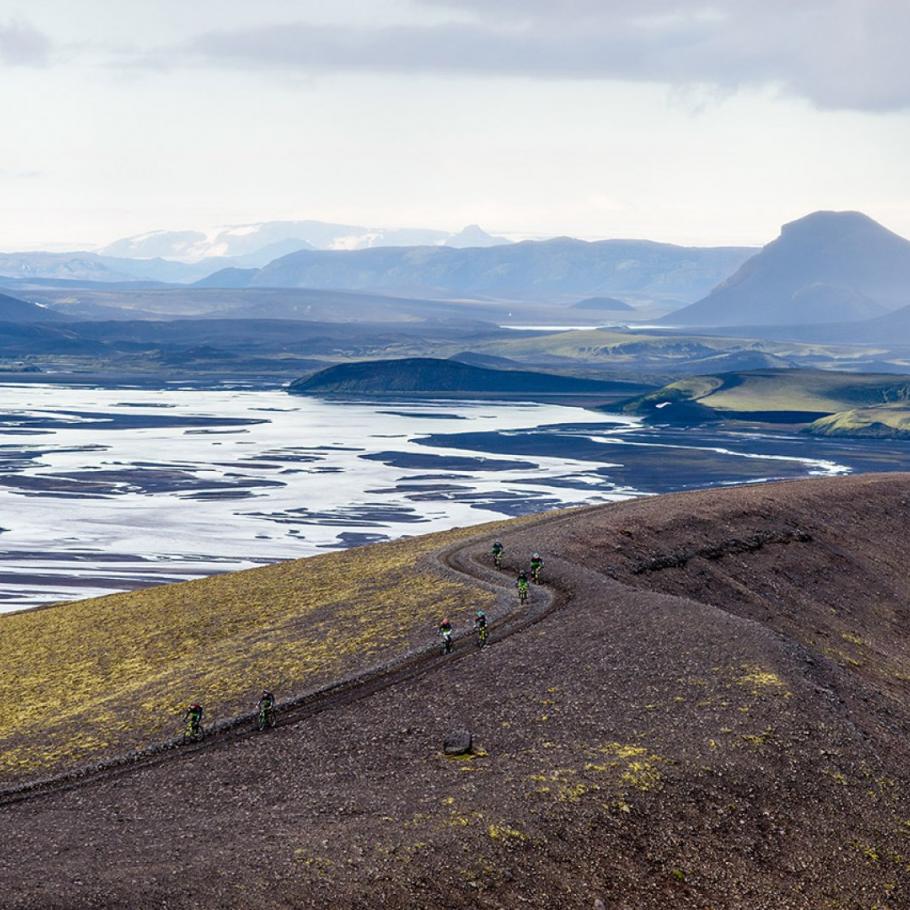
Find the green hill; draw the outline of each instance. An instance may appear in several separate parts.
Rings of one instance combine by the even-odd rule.
[[[816,370],[790,369],[723,373],[686,378],[625,403],[624,410],[660,423],[710,419],[762,419],[771,421],[806,422],[858,407],[872,409],[887,405],[892,412],[903,410],[910,402],[910,377],[892,374],[863,374]]]
[[[910,438],[910,407],[896,407],[883,405],[876,407],[852,409],[835,413],[815,420],[806,429],[807,433],[817,436],[841,436],[859,438]]]
[[[598,380],[520,370],[499,370],[475,366],[458,361],[432,358],[407,358],[403,359],[366,361],[335,365],[291,384],[288,390],[293,394],[327,395],[340,394],[378,395],[395,394],[466,395],[567,395],[614,396],[629,392],[639,384],[630,382]]]

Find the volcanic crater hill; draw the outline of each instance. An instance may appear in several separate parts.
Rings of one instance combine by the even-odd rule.
[[[533,548],[544,553],[547,590],[534,587],[530,609],[538,620],[513,634],[494,622],[490,647],[478,653],[468,639],[422,674],[263,734],[223,738],[158,761],[0,805],[2,829],[15,832],[0,851],[5,908],[293,907],[593,907],[596,899],[621,910],[903,907],[910,905],[910,640],[906,557],[910,475],[891,474],[814,480],[681,494],[550,514],[443,540],[437,570],[453,582],[500,587],[511,600],[511,574]],[[460,726],[474,731],[474,753],[450,758],[441,754],[442,737]],[[495,573],[487,556],[493,532],[504,540],[508,572]]]
[[[508,396],[587,395],[614,397],[641,385],[625,380],[588,379],[580,377],[515,369],[503,370],[477,366],[454,359],[424,358],[404,358],[338,364],[291,383],[287,390],[293,394],[324,395],[364,394],[368,395],[399,394],[463,395],[472,394]]]

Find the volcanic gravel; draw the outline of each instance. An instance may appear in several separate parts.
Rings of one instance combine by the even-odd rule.
[[[592,908],[597,898],[616,910],[910,907],[910,747],[910,652],[907,563],[910,475],[888,474],[679,494],[525,520],[503,537],[510,571],[540,549],[551,594],[535,587],[529,614],[544,617],[512,634],[494,624],[489,648],[477,653],[465,639],[457,660],[435,661],[421,676],[262,734],[214,741],[208,747],[0,807],[0,906],[7,908],[440,908]],[[447,556],[448,569],[511,587],[512,571],[497,573],[488,567],[489,540],[479,537]],[[461,727],[474,732],[475,755],[465,758],[442,756],[443,737]]]

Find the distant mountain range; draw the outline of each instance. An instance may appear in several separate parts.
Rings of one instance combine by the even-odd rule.
[[[348,225],[337,225],[314,221],[289,221],[237,226],[225,229],[211,236],[198,231],[158,231],[119,240],[95,251],[0,253],[0,285],[7,278],[24,285],[43,280],[120,284],[132,282],[193,283],[223,269],[229,275],[266,265],[275,259],[299,250],[334,249],[357,249],[380,246],[446,245],[457,248],[494,246],[510,243],[507,239],[490,235],[474,224],[455,234],[423,229],[383,231]],[[238,287],[234,279],[228,284],[222,280],[209,286]]]
[[[478,301],[499,306],[503,313],[480,317],[507,320],[526,318],[528,310],[544,305],[575,316],[616,313],[628,307],[674,312],[659,321],[668,326],[709,327],[721,332],[730,327],[763,337],[787,327],[831,326],[833,340],[851,332],[837,327],[852,324],[869,329],[845,340],[879,340],[890,331],[892,313],[910,304],[910,243],[859,212],[817,212],[782,227],[780,237],[759,251],[743,247],[692,248],[639,240],[584,241],[568,238],[508,243],[472,225],[455,235],[423,231],[368,232],[355,226],[308,221],[274,222],[228,228],[211,237],[193,231],[159,232],[121,240],[98,252],[0,254],[0,286],[16,297],[38,290],[107,287],[125,294],[180,284],[207,291],[306,291],[363,294],[430,301]],[[204,256],[195,262],[143,257],[153,254]],[[293,318],[307,318],[309,301],[291,308]],[[893,327],[907,336],[906,317],[895,316]],[[274,297],[264,315],[284,316]],[[119,306],[114,298],[102,302],[106,306]],[[330,319],[333,314],[324,311],[315,318]]]
[[[173,283],[191,282],[203,277],[224,264],[219,260],[202,264],[189,264],[162,259],[133,259],[110,257],[87,251],[65,253],[39,252],[26,252],[0,253],[0,286],[29,286],[47,281],[56,281],[83,286],[94,283],[121,284],[138,282]]]
[[[569,302],[583,296],[610,296],[616,294],[643,301],[677,305],[703,295],[743,263],[755,250],[741,247],[693,248],[636,240],[613,240],[586,242],[568,237],[481,248],[458,249],[444,246],[387,247],[355,251],[325,251],[303,250],[277,259],[260,269],[216,273],[200,282],[201,286],[268,288],[321,288],[437,298],[481,298]]]
[[[261,266],[283,255],[303,249],[355,250],[381,246],[404,246],[447,245],[455,247],[481,247],[510,243],[507,239],[490,235],[476,225],[471,225],[456,234],[430,229],[381,229],[308,220],[294,221],[278,221],[230,226],[210,234],[197,231],[155,231],[118,240],[96,251],[101,255],[119,258],[144,259],[161,258],[193,263],[212,258],[234,260],[237,266]]]
[[[859,212],[817,212],[783,226],[780,237],[763,248],[706,297],[663,318],[663,323],[686,326],[733,326],[794,325],[848,322],[875,318],[910,303],[910,243]]]

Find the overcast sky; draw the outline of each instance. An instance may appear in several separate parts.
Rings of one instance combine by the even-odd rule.
[[[907,0],[460,0],[193,0],[0,0],[0,198],[3,202],[0,249],[63,244],[87,246],[158,228],[179,229],[288,218],[314,218],[375,226],[456,229],[475,221],[489,230],[525,235],[571,234],[584,237],[641,237],[685,243],[762,243],[776,236],[780,224],[819,208],[860,209],[910,237],[910,4]]]

